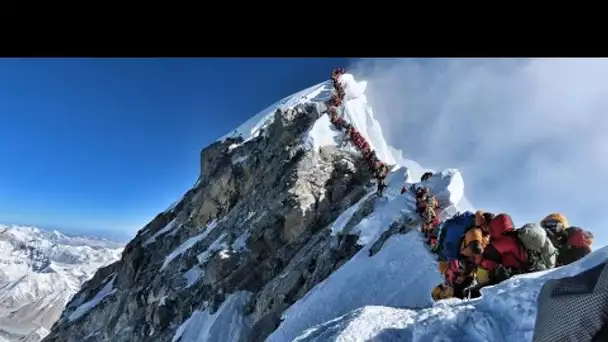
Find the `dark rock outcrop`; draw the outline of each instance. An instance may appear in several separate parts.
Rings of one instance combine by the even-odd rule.
[[[283,311],[326,278],[359,250],[356,236],[348,235],[333,236],[329,233],[330,225],[344,210],[358,201],[369,191],[371,175],[359,154],[333,148],[311,151],[306,148],[301,138],[320,115],[315,106],[301,106],[293,110],[276,112],[273,122],[267,125],[258,136],[247,141],[237,138],[214,143],[202,151],[200,180],[173,209],[157,215],[127,246],[120,261],[99,271],[74,298],[44,341],[67,342],[108,341],[118,342],[171,341],[178,327],[198,309],[214,314],[230,294],[245,290],[253,295],[244,309],[251,327],[240,339],[244,341],[263,341],[278,325]],[[112,290],[83,315],[70,321],[70,316],[78,307],[100,296],[100,291],[111,281]],[[357,222],[370,213],[372,207],[365,207],[353,219]]]

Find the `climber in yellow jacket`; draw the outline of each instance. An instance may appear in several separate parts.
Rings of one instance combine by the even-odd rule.
[[[432,295],[435,300],[455,297],[463,299],[469,296],[478,298],[479,294],[478,290],[468,291],[475,282],[477,266],[481,260],[481,256],[489,242],[489,235],[487,229],[488,222],[491,221],[494,215],[490,213],[485,213],[481,211],[477,211],[475,217],[475,222],[473,226],[466,230],[459,247],[460,252],[458,260],[446,261],[440,261],[438,266],[440,271],[444,276],[446,282],[435,288]],[[450,287],[449,291],[445,287]]]

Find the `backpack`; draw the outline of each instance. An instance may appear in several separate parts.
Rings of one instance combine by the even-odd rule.
[[[577,248],[590,248],[593,242],[593,234],[578,227],[571,227],[566,230],[568,235],[567,244],[572,247]]]
[[[556,264],[557,255],[558,251],[553,245],[547,235],[546,231],[538,224],[529,223],[511,233],[516,238],[526,250],[528,271],[539,271],[553,268]]]
[[[442,255],[448,260],[455,260],[459,259],[460,251],[460,246],[466,232],[475,225],[475,214],[469,211],[464,212],[451,218],[444,223],[442,227],[441,232]]]

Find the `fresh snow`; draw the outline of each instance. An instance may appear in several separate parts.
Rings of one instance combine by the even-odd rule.
[[[323,115],[315,122],[309,131],[305,138],[305,144],[307,148],[312,150],[317,151],[322,147],[327,146],[336,146],[340,144],[343,133],[339,131],[331,124],[330,119],[328,115]]]
[[[197,258],[200,264],[202,265],[206,263],[212,255],[215,252],[228,247],[223,241],[227,236],[227,232],[224,232],[203,252],[198,255]]]
[[[209,223],[201,234],[195,236],[190,238],[183,243],[174,250],[168,255],[166,256],[163,264],[160,270],[162,271],[177,257],[181,255],[197,243],[201,241],[207,237],[213,230],[217,225],[217,220],[214,220]]]
[[[233,250],[238,251],[242,251],[247,250],[247,240],[250,238],[251,234],[249,231],[246,231],[238,237],[231,246]]]
[[[339,81],[345,89],[345,101],[343,105],[344,110],[343,113],[344,119],[352,124],[368,142],[373,150],[375,150],[378,158],[389,165],[395,165],[396,161],[392,155],[389,147],[383,136],[382,130],[380,124],[375,118],[371,107],[367,104],[367,100],[364,94],[367,85],[366,81],[357,82],[351,74],[344,74],[340,76]]]
[[[165,258],[163,264],[160,269],[162,271],[177,257],[184,253],[193,246],[200,241],[204,239],[203,233],[198,235],[190,238],[183,243],[174,250],[168,255]]]
[[[363,219],[349,232],[359,234],[358,244],[365,245],[373,241],[389,228],[390,224],[404,215],[414,217],[415,203],[414,193],[409,192],[400,196],[401,185],[405,175],[409,170],[406,168],[400,168],[393,172],[389,173],[387,180],[388,185],[384,195],[388,200],[386,201],[377,201],[374,205],[374,209],[373,213]],[[459,202],[464,191],[464,183],[458,170],[450,169],[437,174],[434,179],[427,180],[424,185],[428,187],[433,194],[438,194],[438,196],[445,204],[452,205]],[[346,224],[350,219],[360,205],[368,198],[373,195],[373,191],[352,207],[344,211],[336,220],[332,226],[332,235],[341,232]]]
[[[520,341],[531,341],[537,313],[537,296],[546,280],[574,276],[583,271],[598,265],[608,259],[608,246],[594,252],[585,258],[567,266],[547,271],[516,276],[498,285],[482,289],[482,298],[466,301],[451,299],[438,302],[423,309],[417,310],[398,305],[380,306],[371,303],[346,313],[337,314],[334,319],[322,323],[306,331],[302,330],[295,340],[300,342],[327,341],[367,341],[371,340],[380,342],[399,341],[470,341],[474,342],[491,341],[503,342]],[[406,296],[428,295],[414,291]]]
[[[333,273],[324,281],[316,286],[301,299],[291,306],[283,315],[283,322],[279,327],[266,341],[271,342],[291,341],[307,329],[335,318],[367,305],[374,305],[423,308],[432,304],[430,293],[433,287],[442,280],[432,257],[425,248],[419,235],[415,231],[405,235],[396,235],[387,240],[383,248],[372,257],[368,256],[368,247],[364,248],[340,268]]]
[[[174,229],[178,226],[177,223],[177,217],[171,221],[162,229],[157,232],[151,237],[144,242],[143,246],[146,246],[150,244],[155,242],[157,238],[166,233],[173,230]]]
[[[204,274],[204,272],[199,266],[195,265],[189,270],[183,274],[183,276],[186,280],[187,281],[186,288],[188,288],[195,284],[200,279],[201,279]]]
[[[348,122],[355,127],[368,142],[371,149],[375,150],[379,159],[390,165],[398,164],[392,155],[391,150],[384,138],[380,125],[374,117],[372,109],[368,104],[364,93],[367,84],[366,81],[357,82],[351,74],[345,74],[340,77],[340,81],[344,88],[346,93],[345,100],[339,111],[342,112],[341,116]],[[323,115],[315,122],[304,138],[304,142],[306,147],[315,151],[322,147],[329,146],[339,146],[343,140],[344,134],[336,129],[331,123],[328,115]],[[331,85],[327,84],[327,91],[331,93]]]
[[[250,292],[240,291],[228,296],[215,313],[211,314],[207,309],[201,310],[196,310],[177,330],[171,342],[192,342],[215,341],[239,341],[250,331],[250,324],[244,313],[244,307],[248,302],[251,296]]]
[[[327,89],[332,86],[329,81],[325,81],[279,100],[252,117],[236,129],[217,140],[222,141],[228,138],[241,137],[245,142],[258,136],[263,128],[267,127],[272,121],[277,108],[287,109],[302,103],[321,101],[324,99],[329,98]],[[237,143],[230,146],[230,150],[239,147]]]
[[[347,209],[341,214],[337,218],[332,225],[331,230],[333,236],[339,233],[343,232],[346,225],[352,217],[360,208],[360,206],[372,196],[376,193],[370,192],[364,196],[356,203]]]
[[[71,322],[76,320],[81,317],[87,313],[101,302],[105,298],[109,296],[114,294],[117,290],[113,288],[113,283],[115,279],[115,275],[111,280],[107,282],[103,288],[95,295],[93,299],[84,303],[77,308],[69,315],[68,320]]]
[[[244,162],[248,159],[249,156],[247,155],[243,155],[245,156],[238,157],[232,160],[232,163],[236,165]]]
[[[409,181],[406,183],[418,182],[424,173],[428,171],[435,172],[434,170],[427,169],[422,167],[421,165],[414,161],[404,158],[402,151],[389,146],[389,150],[394,158],[396,159],[397,165],[407,168],[409,175]],[[461,197],[460,201],[455,204],[455,208],[460,211],[476,211],[475,207],[468,201],[463,193]]]
[[[448,169],[438,173],[435,173],[432,177],[421,183],[423,185],[429,188],[431,192],[444,208],[445,206],[459,204],[464,194],[464,182],[461,173],[456,169]]]
[[[429,307],[433,302],[430,296],[433,287],[442,281],[435,262],[418,232],[392,236],[385,243],[382,249],[372,257],[368,256],[370,247],[392,223],[403,215],[414,216],[415,202],[412,192],[400,195],[401,184],[408,169],[401,168],[389,174],[387,181],[389,185],[385,192],[385,200],[376,201],[373,212],[358,223],[350,232],[359,235],[358,243],[365,246],[356,255],[322,282],[309,291],[304,297],[292,305],[283,315],[283,322],[267,341],[274,342],[291,341],[308,329],[364,306],[373,305],[415,308]],[[445,170],[437,175],[436,179],[425,184],[434,193],[438,193],[447,200],[458,202],[463,191],[464,184],[458,170]],[[332,227],[335,233],[342,229],[354,212],[348,209],[337,220]]]
[[[79,291],[84,282],[90,279],[100,267],[106,266],[118,260],[123,250],[123,244],[102,239],[79,236],[72,236],[56,231],[46,231],[35,227],[11,225],[0,225],[0,339],[31,341],[41,334],[45,334],[60,317],[70,299]]]

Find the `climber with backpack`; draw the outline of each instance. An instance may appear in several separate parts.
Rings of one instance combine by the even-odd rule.
[[[439,270],[444,275],[446,284],[451,286],[453,296],[460,298],[465,298],[464,290],[472,285],[475,268],[475,263],[467,258],[481,253],[487,240],[483,240],[483,233],[480,227],[476,227],[475,214],[469,211],[458,214],[445,221],[441,227],[437,243],[439,258]]]
[[[533,223],[528,223],[511,234],[515,236],[525,248],[527,256],[526,272],[534,272],[555,268],[558,252],[551,241],[548,237],[546,232],[539,224]]]
[[[591,253],[591,246],[593,242],[593,234],[579,227],[569,227],[567,219],[562,214],[556,213],[552,213],[543,219],[540,224],[557,250],[558,255],[556,262],[556,266],[560,266],[567,265],[582,258]]]
[[[336,116],[332,116],[330,120],[333,125],[338,129],[340,130],[343,128],[345,121],[344,119],[335,115]]]
[[[501,213],[494,218],[488,225],[488,231],[490,239],[482,255],[476,272],[477,280],[480,286],[494,285],[508,279],[514,275],[526,273],[528,268],[528,257],[525,248],[515,234],[514,224],[509,214]]]
[[[422,220],[422,230],[428,240],[430,238],[430,234],[435,227],[440,223],[436,213],[436,211],[439,207],[439,204],[435,198],[426,187],[422,187],[417,190],[416,195],[416,202],[417,212],[420,216]]]
[[[330,106],[339,107],[341,106],[342,100],[337,94],[332,94],[330,100],[329,99],[329,104]]]

